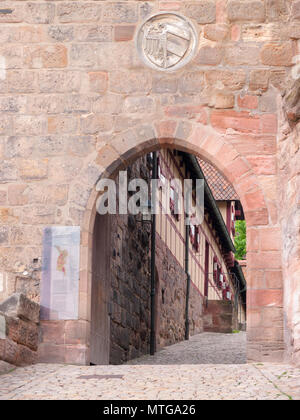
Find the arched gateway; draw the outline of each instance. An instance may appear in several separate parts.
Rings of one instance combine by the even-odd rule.
[[[299,331],[299,126],[298,94],[288,96],[288,110],[282,97],[298,76],[299,64],[299,1],[236,0],[166,1],[77,1],[58,2],[13,2],[0,12],[0,39],[3,44],[0,50],[0,178],[2,183],[0,189],[0,301],[19,290],[38,301],[42,256],[50,242],[43,243],[43,232],[57,227],[76,228],[76,253],[80,245],[80,282],[76,273],[73,299],[67,300],[76,315],[41,321],[40,361],[90,363],[92,250],[97,198],[96,185],[101,176],[112,176],[143,154],[164,147],[192,153],[211,163],[232,183],[241,200],[247,224],[247,283],[248,359],[278,361],[285,357],[299,363],[300,348]],[[60,254],[58,284],[65,274],[64,264],[68,255],[58,247]]]
[[[209,127],[198,124],[173,120],[167,120],[153,125],[143,125],[116,136],[111,143],[99,151],[93,162],[89,162],[82,172],[82,179],[88,179],[83,175],[93,168],[95,180],[105,175],[111,177],[145,153],[166,147],[193,153],[212,164],[227,177],[239,195],[244,211],[247,224],[248,239],[247,250],[247,310],[248,356],[249,360],[269,360],[278,361],[282,360],[284,351],[283,332],[283,291],[280,255],[281,249],[280,230],[272,216],[274,202],[268,203],[258,177],[249,162],[232,145],[225,135],[220,135]],[[96,213],[96,203],[98,195],[94,185],[82,182],[80,188],[90,192],[81,226],[82,237],[81,244],[79,310],[79,321],[72,321],[74,330],[81,338],[80,346],[65,342],[61,350],[67,354],[68,360],[89,364],[89,342],[91,319],[92,262],[94,229]],[[47,344],[43,343],[43,354],[47,355]],[[187,135],[185,139],[178,136],[183,133]],[[140,139],[136,133],[140,133]]]

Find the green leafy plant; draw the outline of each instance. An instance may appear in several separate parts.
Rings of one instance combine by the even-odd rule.
[[[236,235],[235,238],[235,244],[236,252],[235,256],[237,260],[241,260],[246,259],[246,222],[243,220],[237,220],[235,224]]]

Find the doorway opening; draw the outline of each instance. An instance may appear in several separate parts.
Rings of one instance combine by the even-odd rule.
[[[155,277],[155,306],[151,309],[151,285],[150,281],[151,261],[150,243],[152,223],[143,223],[140,214],[109,214],[96,216],[93,235],[92,293],[91,314],[90,360],[91,364],[121,364],[149,353],[151,310],[155,310],[155,350],[184,341],[187,315],[190,336],[203,333],[211,327],[216,331],[219,323],[221,333],[225,324],[232,332],[238,328],[245,329],[246,318],[245,295],[240,293],[245,286],[245,277],[234,256],[234,222],[243,216],[239,200],[228,195],[217,201],[214,194],[217,184],[216,179],[213,184],[204,176],[204,162],[189,153],[164,148],[157,152],[158,177],[157,194],[160,211],[156,217],[155,226],[155,256],[156,260]],[[191,223],[187,234],[184,212],[179,214],[175,210],[175,196],[184,207],[184,201],[180,191],[171,181],[175,179],[181,183],[186,179],[202,179],[205,184],[204,195],[204,217],[201,224]],[[151,178],[153,167],[153,153],[148,153],[138,159],[126,169],[128,183],[134,179],[142,179],[148,184]],[[170,182],[171,187],[167,202],[164,198],[164,186]],[[188,273],[186,263],[186,244],[188,244]],[[236,315],[234,309],[238,306],[239,322],[235,320]],[[128,199],[133,198],[135,191],[128,191]],[[116,184],[118,192],[120,180],[117,176]],[[189,289],[187,287],[188,276],[191,282]]]

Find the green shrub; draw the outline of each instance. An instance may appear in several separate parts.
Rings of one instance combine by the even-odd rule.
[[[235,244],[236,252],[235,256],[237,260],[241,260],[246,259],[246,222],[243,220],[237,220],[235,224],[236,235],[235,236]]]

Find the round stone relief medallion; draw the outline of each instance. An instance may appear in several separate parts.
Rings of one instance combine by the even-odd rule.
[[[197,34],[192,24],[184,17],[175,13],[170,12],[166,13],[163,12],[150,17],[141,26],[137,34],[136,41],[138,50],[141,57],[145,64],[155,69],[163,71],[169,71],[176,70],[186,64],[192,59],[196,49],[197,43]]]

